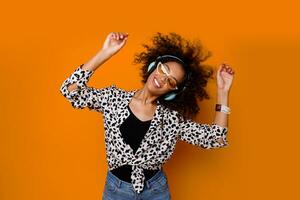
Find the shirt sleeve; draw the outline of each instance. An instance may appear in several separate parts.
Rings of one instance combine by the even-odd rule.
[[[189,119],[185,120],[181,120],[180,125],[180,130],[179,139],[193,145],[196,145],[206,149],[217,148],[223,147],[228,145],[227,137],[226,139],[228,129],[227,127],[223,127],[215,123],[210,124],[206,124],[198,123]],[[219,141],[217,140],[221,138],[223,139],[223,143],[218,142]]]
[[[88,108],[95,111],[102,112],[103,114],[104,109],[109,105],[109,101],[115,87],[115,84],[108,87],[100,88],[96,88],[90,87],[86,85],[94,72],[93,70],[82,70],[83,63],[80,66],[76,68],[74,72],[63,82],[60,88],[61,93],[71,104],[73,108],[79,109]],[[67,88],[69,85],[75,83],[76,83],[78,88],[73,90],[70,93]]]

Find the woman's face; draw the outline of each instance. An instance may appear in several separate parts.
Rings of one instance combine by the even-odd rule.
[[[149,76],[146,83],[146,86],[150,92],[154,95],[155,95],[159,96],[169,92],[169,91],[173,91],[172,90],[169,85],[167,80],[168,78],[166,75],[158,73],[156,68]],[[173,78],[177,81],[177,87],[183,80],[185,71],[184,70],[182,65],[174,61],[171,61],[163,63],[168,69],[169,73],[169,76]]]

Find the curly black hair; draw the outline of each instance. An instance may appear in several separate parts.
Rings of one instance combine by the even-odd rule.
[[[189,41],[178,34],[174,32],[169,32],[169,34],[163,34],[160,32],[156,32],[153,37],[152,40],[153,45],[142,44],[146,51],[134,54],[133,64],[142,64],[141,69],[142,83],[146,83],[150,74],[147,73],[148,65],[160,55],[170,54],[178,57],[184,61],[188,65],[191,75],[188,81],[186,83],[186,89],[181,93],[172,101],[167,101],[163,99],[164,95],[160,96],[158,99],[161,104],[173,110],[177,111],[182,115],[184,119],[192,119],[200,111],[200,107],[197,102],[197,97],[201,101],[204,99],[209,99],[210,97],[208,93],[205,89],[209,78],[213,78],[214,68],[211,66],[202,63],[213,54],[209,51],[205,50],[200,40]]]

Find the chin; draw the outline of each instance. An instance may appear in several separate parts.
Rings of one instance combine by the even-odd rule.
[[[147,83],[147,88],[149,92],[153,94],[156,94],[160,93],[160,90],[154,87],[152,86],[154,85],[148,84]]]
[[[157,88],[154,86],[150,84],[147,84],[147,88],[150,93],[156,96],[160,96],[163,95],[169,91],[165,91],[165,90],[161,88]]]
[[[158,96],[163,95],[169,91],[164,87],[158,87],[155,82],[154,79],[153,75],[152,77],[150,76],[146,84],[146,86],[149,92],[153,94],[154,95]]]

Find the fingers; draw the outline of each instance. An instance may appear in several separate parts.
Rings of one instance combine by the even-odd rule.
[[[112,32],[112,38],[118,40],[122,40],[128,37],[129,34],[128,33],[116,32]]]
[[[233,69],[227,64],[226,63],[222,63],[221,66],[221,70],[219,71],[225,71],[233,75],[235,73]]]

